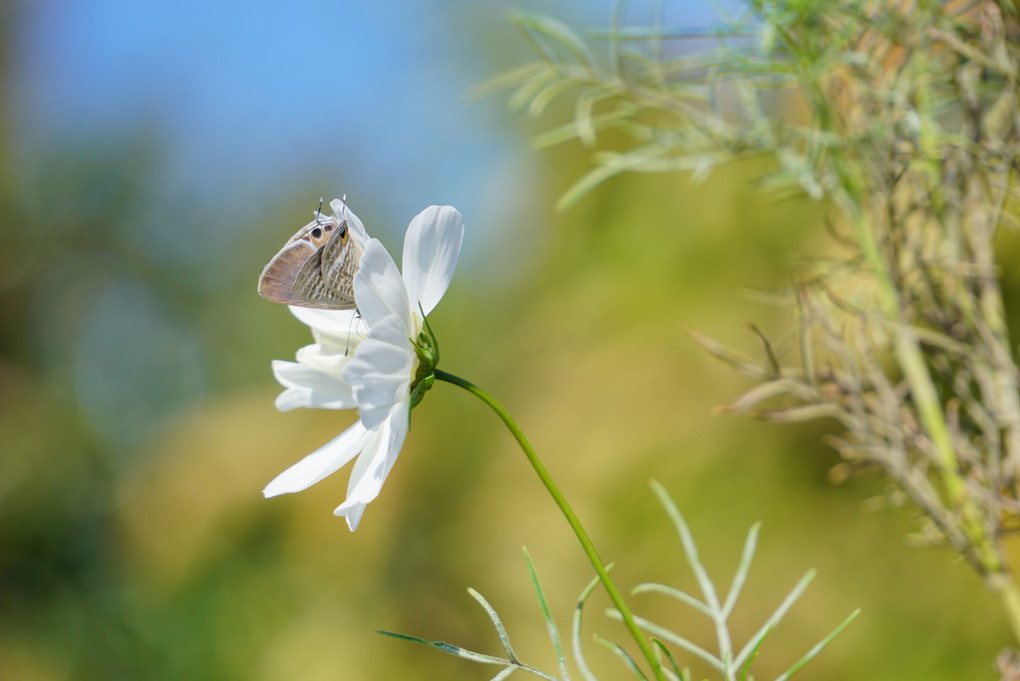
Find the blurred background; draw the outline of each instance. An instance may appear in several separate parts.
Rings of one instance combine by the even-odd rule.
[[[552,669],[554,660],[521,554],[528,546],[562,628],[592,570],[507,432],[481,403],[451,386],[438,384],[418,410],[397,466],[355,535],[331,511],[345,497],[345,470],[301,494],[264,501],[260,490],[276,474],[340,432],[355,416],[327,411],[276,412],[270,359],[289,359],[311,336],[284,308],[258,298],[254,289],[262,266],[319,205],[342,194],[372,232],[397,254],[409,219],[428,204],[453,204],[463,212],[468,231],[457,277],[431,320],[443,347],[443,368],[486,387],[510,409],[535,444],[625,589],[645,580],[696,588],[671,528],[646,483],[656,477],[673,493],[720,585],[728,584],[750,524],[764,521],[758,556],[732,629],[749,637],[805,571],[816,566],[821,574],[765,646],[756,665],[757,678],[775,677],[858,606],[864,613],[802,676],[829,679],[992,678],[994,654],[1010,643],[1009,629],[971,571],[946,550],[908,546],[911,512],[876,502],[884,491],[878,478],[828,479],[837,456],[820,444],[824,426],[776,427],[711,413],[749,384],[696,346],[686,333],[694,328],[757,354],[750,320],[774,336],[792,327],[790,313],[760,304],[747,290],[783,286],[795,258],[827,247],[818,206],[774,200],[754,190],[760,166],[733,167],[696,186],[684,175],[620,177],[560,215],[554,200],[590,165],[587,152],[573,145],[532,152],[527,139],[541,127],[509,112],[502,97],[471,101],[468,88],[532,57],[505,15],[513,6],[547,13],[576,27],[605,26],[611,2],[225,2],[136,3],[123,0],[9,0],[0,6],[0,666],[0,679],[488,679],[494,671],[372,633],[383,628],[499,653],[498,640],[464,587],[479,589],[502,614],[525,662]],[[713,639],[708,623],[675,603],[638,595],[633,609],[707,644]],[[623,629],[601,613],[608,601],[594,597],[584,632],[624,641]],[[710,3],[680,2],[673,6],[678,21],[704,25],[714,19]],[[606,678],[627,678],[610,652],[591,643],[590,662]]]

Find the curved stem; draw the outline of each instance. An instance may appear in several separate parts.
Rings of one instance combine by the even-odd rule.
[[[558,506],[577,537],[613,603],[619,612],[632,637],[641,650],[652,669],[656,679],[665,681],[664,673],[647,640],[638,627],[621,594],[611,579],[605,566],[584,528],[517,423],[501,404],[481,389],[470,382],[448,373],[437,369],[435,373],[435,378],[461,387],[476,396],[492,408],[505,424],[519,444],[535,471]]]

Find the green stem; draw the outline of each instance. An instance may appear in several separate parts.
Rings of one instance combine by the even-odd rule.
[[[950,510],[959,512],[961,529],[969,544],[970,556],[979,566],[979,572],[989,576],[985,581],[999,597],[1014,634],[1020,639],[1020,591],[1015,581],[1007,574],[999,547],[983,521],[981,511],[969,496],[943,409],[917,336],[908,320],[902,319],[899,299],[890,266],[883,255],[877,236],[857,203],[849,200],[847,208],[852,216],[863,255],[874,271],[878,287],[880,308],[884,316],[893,326],[893,341],[896,358],[905,375],[921,421],[932,443]]]
[[[986,575],[985,580],[987,585],[994,594],[999,597],[1001,606],[1016,639],[1020,642],[1020,589],[1011,575],[1005,572]]]
[[[524,452],[535,471],[558,506],[577,537],[613,603],[619,612],[632,637],[641,650],[652,669],[656,679],[665,681],[664,673],[648,642],[637,625],[620,592],[611,579],[590,538],[572,509],[517,423],[501,404],[481,389],[470,382],[448,373],[437,369],[435,373],[435,378],[461,387],[476,396],[488,405],[501,418]]]
[[[853,218],[856,235],[865,259],[873,270],[878,287],[879,303],[882,314],[892,325],[894,350],[897,360],[904,372],[924,428],[932,442],[937,462],[943,470],[944,483],[953,508],[960,505],[964,492],[963,485],[958,475],[958,463],[934,384],[927,367],[915,333],[909,323],[901,322],[898,295],[888,264],[882,253],[880,244],[864,213],[854,199],[850,199],[845,208]]]

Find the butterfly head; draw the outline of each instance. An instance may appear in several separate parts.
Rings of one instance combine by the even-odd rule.
[[[318,220],[310,226],[307,231],[306,237],[314,247],[318,248],[327,242],[333,235],[336,231],[336,237],[340,240],[341,244],[346,244],[350,236],[346,220],[339,222],[333,218],[326,218]]]

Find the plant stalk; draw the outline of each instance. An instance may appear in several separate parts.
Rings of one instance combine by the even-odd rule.
[[[883,314],[893,325],[893,339],[896,358],[906,377],[922,423],[934,447],[950,511],[959,511],[962,530],[970,544],[971,555],[989,588],[998,598],[1016,639],[1020,644],[1020,588],[1006,568],[999,548],[982,520],[980,511],[967,493],[966,486],[950,436],[944,413],[916,335],[908,324],[901,323],[898,298],[888,265],[882,255],[875,235],[860,210],[853,211],[857,237],[866,261],[872,266],[878,285],[880,304]]]
[[[436,379],[458,386],[473,394],[487,404],[501,419],[517,441],[535,471],[570,525],[615,607],[619,612],[630,634],[643,653],[658,681],[667,681],[663,670],[649,643],[637,625],[620,592],[611,579],[605,566],[586,531],[519,426],[503,406],[479,387],[459,377],[437,369],[434,374]]]
[[[999,599],[1002,608],[1016,640],[1020,643],[1020,588],[1012,575],[1007,572],[1003,571],[997,573],[986,575],[985,582],[988,587]]]

